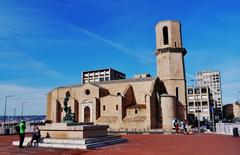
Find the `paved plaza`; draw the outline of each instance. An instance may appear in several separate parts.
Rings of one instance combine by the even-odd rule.
[[[12,145],[12,141],[18,140],[18,135],[6,136],[0,136],[0,154],[5,155],[13,155],[17,154],[21,155],[28,154],[36,154],[67,155],[79,154],[94,155],[100,154],[107,155],[128,155],[152,155],[156,154],[161,155],[220,155],[239,155],[240,149],[240,138],[236,138],[231,136],[217,135],[210,134],[206,134],[182,135],[167,135],[159,134],[155,135],[154,134],[150,135],[124,135],[123,138],[126,138],[130,141],[125,143],[103,147],[91,150],[63,149],[41,148],[35,148],[37,147],[19,149],[18,147]]]

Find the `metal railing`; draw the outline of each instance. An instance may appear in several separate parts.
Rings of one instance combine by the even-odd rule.
[[[0,129],[0,135],[9,134],[17,134],[16,130],[15,129],[15,125],[14,124],[10,124],[10,125],[1,126]],[[25,132],[27,133],[31,133],[33,131],[34,125],[26,124],[26,127]]]

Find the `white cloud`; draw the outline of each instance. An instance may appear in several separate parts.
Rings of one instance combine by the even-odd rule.
[[[78,26],[73,24],[67,23],[62,22],[62,24],[65,24],[68,28],[79,32],[87,35],[88,36],[98,40],[104,43],[121,51],[122,52],[123,52],[129,55],[133,56],[139,60],[139,62],[150,63],[155,63],[154,59],[148,57],[141,54],[138,53],[140,52],[134,51],[123,46],[117,43],[102,36],[88,30],[82,28]]]

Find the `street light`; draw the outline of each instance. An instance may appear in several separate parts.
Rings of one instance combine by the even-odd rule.
[[[16,108],[14,108],[14,114],[13,119],[13,123],[15,123],[15,118],[16,112]]]
[[[240,105],[240,99],[236,99],[239,101],[237,101]],[[238,92],[240,96],[240,91],[238,91]]]
[[[198,133],[200,133],[200,119],[199,106],[200,101],[199,103],[198,101],[198,94],[197,90],[199,90],[199,96],[200,94],[200,88],[198,88],[197,83],[197,81],[193,79],[193,80],[190,81],[195,82],[196,90],[197,99],[196,97],[197,107],[198,110],[197,111],[198,117],[197,115],[198,121]]]
[[[7,103],[7,99],[11,97],[13,97],[13,95],[7,95],[5,98],[5,104],[4,117],[4,124],[5,126],[6,117]]]
[[[28,103],[26,102],[22,102],[22,118],[23,120],[23,115],[24,103]]]

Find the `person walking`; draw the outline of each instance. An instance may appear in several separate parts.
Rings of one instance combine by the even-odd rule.
[[[188,134],[188,124],[187,120],[184,120],[184,133],[187,134]]]
[[[178,120],[175,120],[174,125],[176,132],[177,135],[179,131],[179,125]]]
[[[184,134],[184,123],[181,119],[179,125],[181,135]]]
[[[23,144],[25,136],[25,131],[26,127],[24,119],[23,121],[22,119],[19,125],[19,130],[20,128],[19,132],[20,140],[19,144],[19,148],[23,148]]]

